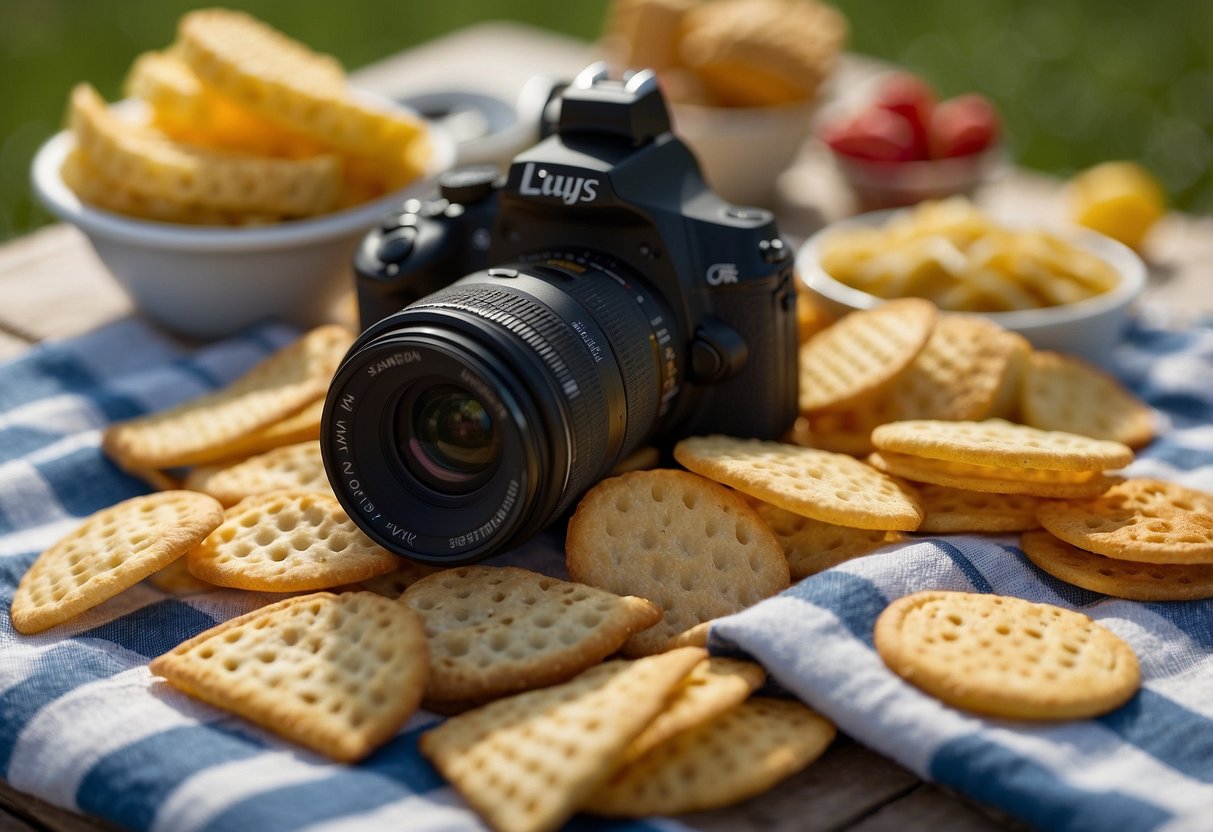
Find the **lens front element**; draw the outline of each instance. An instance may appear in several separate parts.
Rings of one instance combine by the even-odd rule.
[[[476,396],[460,386],[447,383],[429,386],[414,396],[405,396],[397,422],[398,428],[397,449],[411,471],[426,484],[439,490],[461,489],[475,486],[497,463],[500,457],[500,440],[489,412]]]

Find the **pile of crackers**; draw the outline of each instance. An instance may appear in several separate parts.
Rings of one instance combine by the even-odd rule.
[[[831,723],[799,703],[756,696],[765,674],[751,663],[706,656],[710,623],[773,596],[803,577],[916,533],[1025,531],[1024,546],[1035,563],[1067,581],[1131,599],[1212,597],[1213,497],[1180,486],[1117,476],[1149,434],[1124,432],[1150,411],[1117,385],[1097,420],[1056,391],[1104,390],[1112,379],[1071,359],[1031,352],[1019,339],[977,319],[940,317],[928,303],[894,302],[825,328],[802,347],[805,417],[790,443],[703,435],[678,442],[673,456],[684,469],[640,469],[605,479],[586,494],[569,522],[566,543],[569,582],[514,567],[486,565],[444,569],[412,565],[376,546],[346,515],[328,487],[318,451],[318,407],[352,336],[336,326],[314,329],[221,391],[107,429],[101,446],[119,465],[169,489],[101,510],[35,560],[13,598],[12,623],[25,634],[55,627],[146,578],[179,593],[227,588],[282,593],[284,599],[206,631],[153,661],[150,669],[181,690],[339,760],[360,760],[393,735],[419,707],[454,716],[422,736],[421,750],[494,829],[545,831],[581,810],[611,815],[674,813],[722,806],[760,792],[818,758],[835,735]],[[1131,649],[1083,615],[1015,599],[931,592],[895,602],[877,624],[876,646],[890,668],[921,689],[965,709],[1022,719],[1066,719],[1103,713],[1127,701],[1141,681]],[[811,446],[824,423],[832,437],[879,418],[854,456]],[[1011,415],[1030,421],[1063,420],[1072,433],[993,417]]]

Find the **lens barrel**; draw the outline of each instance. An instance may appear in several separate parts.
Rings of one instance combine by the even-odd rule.
[[[431,564],[454,565],[479,560],[523,542],[553,521],[622,457],[650,439],[676,388],[678,358],[670,345],[682,341],[666,330],[672,318],[644,284],[619,270],[586,259],[522,265],[473,274],[391,316],[364,333],[347,356],[331,385],[322,427],[322,452],[333,489],[349,514],[378,544],[409,558]]]

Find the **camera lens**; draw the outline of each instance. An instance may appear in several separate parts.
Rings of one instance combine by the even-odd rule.
[[[468,490],[482,480],[485,474],[490,472],[500,459],[500,442],[493,419],[485,405],[472,393],[463,387],[448,383],[440,383],[424,389],[417,395],[402,401],[397,418],[397,452],[418,478],[434,489]]]
[[[372,326],[358,339],[335,376],[326,404],[320,444],[331,484],[347,512],[372,539],[391,550],[420,562],[448,565],[472,562],[520,544],[552,522],[623,456],[652,439],[677,396],[683,337],[671,330],[673,317],[660,299],[638,279],[601,257],[563,253],[558,260],[543,260],[470,275]]]

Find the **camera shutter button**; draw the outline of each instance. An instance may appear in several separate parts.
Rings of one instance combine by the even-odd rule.
[[[494,165],[478,165],[456,168],[441,175],[439,185],[441,196],[451,203],[467,205],[479,202],[491,196],[495,190],[495,185],[501,174]]]
[[[417,228],[406,226],[384,235],[380,241],[376,254],[378,261],[387,264],[396,264],[401,262],[409,256],[414,246],[417,234]]]

